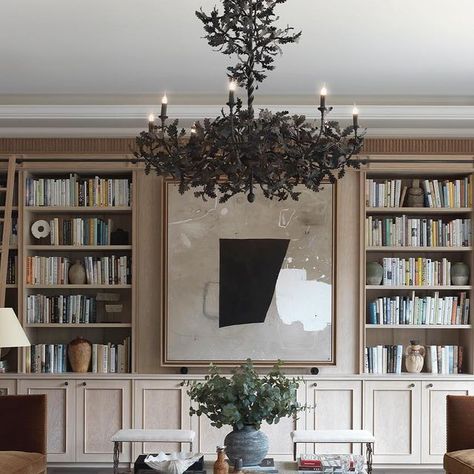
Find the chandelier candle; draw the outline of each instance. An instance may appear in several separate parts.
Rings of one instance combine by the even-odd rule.
[[[150,114],[148,118],[148,125],[149,133],[152,133],[154,129],[154,123],[155,119],[154,114]]]
[[[354,130],[357,130],[358,126],[358,116],[359,112],[357,107],[355,105],[353,108],[353,126]]]
[[[205,38],[213,49],[236,58],[236,63],[226,69],[229,82],[227,109],[213,120],[207,118],[194,124],[191,130],[180,129],[178,119],[167,123],[167,96],[163,96],[159,124],[149,120],[147,131],[143,131],[136,139],[137,150],[134,154],[136,158],[145,162],[145,170],[148,174],[153,169],[158,175],[172,178],[178,183],[180,194],[193,189],[195,197],[205,199],[217,199],[222,203],[240,193],[245,194],[250,203],[256,199],[256,188],[265,198],[281,200],[291,199],[298,200],[302,186],[317,193],[326,183],[333,183],[344,176],[346,168],[360,168],[359,160],[351,158],[362,150],[364,138],[358,131],[358,114],[353,115],[353,125],[343,128],[337,121],[325,120],[333,108],[326,106],[327,90],[325,86],[321,89],[318,121],[284,111],[272,112],[265,108],[257,112],[254,108],[254,92],[274,68],[274,62],[283,45],[297,42],[301,35],[290,26],[282,27],[277,25],[278,17],[274,10],[287,0],[222,0],[223,12],[216,7],[208,14],[201,10],[195,13],[204,26]],[[235,93],[237,86],[246,90],[246,105]]]
[[[161,112],[160,117],[166,119],[167,117],[167,108],[168,100],[166,94],[162,97],[161,106]]]

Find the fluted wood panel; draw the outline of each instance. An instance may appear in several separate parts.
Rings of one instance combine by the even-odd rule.
[[[68,153],[100,154],[131,153],[135,147],[135,138],[0,138],[0,154],[14,153],[29,154],[63,154]],[[470,138],[366,138],[363,153],[390,154],[474,154],[474,139]]]

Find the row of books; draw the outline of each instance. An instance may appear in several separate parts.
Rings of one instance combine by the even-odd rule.
[[[83,257],[82,262],[85,269],[86,277],[86,283],[96,285],[101,284],[110,285],[130,283],[131,278],[130,267],[130,257],[110,255],[112,256],[90,257]],[[67,257],[52,256],[48,257],[42,256],[30,256],[26,258],[26,283],[32,285],[65,285],[69,283],[69,270],[71,266],[71,259]]]
[[[26,373],[64,373],[68,372],[67,344],[37,344],[26,347]]]
[[[455,180],[421,180],[421,185],[424,192],[424,200],[425,207],[434,208],[452,208],[471,207],[472,203],[472,197],[471,180],[469,176],[464,178]],[[409,186],[403,184],[402,179],[387,179],[383,180],[367,179],[365,193],[366,206],[371,207],[376,207],[395,208],[404,206]]]
[[[131,283],[130,261],[131,261],[130,257],[124,256],[120,256],[110,255],[112,256],[94,257],[84,257],[83,260],[86,272],[87,284],[107,284],[112,285],[117,284],[122,285]]]
[[[443,346],[437,345],[429,345],[425,348],[426,350],[424,368],[426,372],[434,374],[454,374],[463,373],[463,347],[455,345],[447,345]]]
[[[78,295],[66,295],[48,296],[41,294],[27,296],[27,320],[29,324],[50,323],[68,324],[75,323],[93,323],[97,322],[97,302],[95,296]]]
[[[68,361],[67,350],[69,344],[37,344],[26,347],[26,373],[66,373],[71,371]],[[92,344],[92,357],[90,370],[94,373],[126,373],[130,372],[130,337],[126,337],[122,344]]]
[[[436,374],[455,374],[462,373],[463,363],[463,347],[455,345],[435,346],[437,345],[428,345],[425,349],[424,372]],[[365,348],[365,373],[380,374],[385,374],[389,373],[398,374],[402,373],[403,366],[402,362],[403,358],[403,345],[378,345]]]
[[[446,222],[440,219],[418,218],[414,218],[404,215],[399,217],[384,217],[382,218],[370,216],[366,218],[366,246],[387,246],[404,247],[417,246],[426,247],[435,246],[452,247],[471,246],[471,219],[456,219]]]
[[[366,347],[365,352],[364,369],[365,373],[378,374],[384,374],[388,373],[401,374],[402,372],[403,349],[403,345],[379,345],[371,347]]]
[[[130,336],[124,339],[123,344],[92,344],[92,360],[91,371],[94,373],[129,373],[131,368],[130,363]]]
[[[129,179],[125,178],[105,178],[97,176],[89,178],[80,177],[76,174],[71,174],[67,177],[49,178],[29,178],[26,180],[25,201],[26,206],[55,206],[102,207],[130,206],[131,202],[131,183]]]
[[[55,218],[50,221],[50,245],[73,245],[77,246],[86,245],[110,245],[112,224],[111,219],[104,220],[100,218]]]
[[[440,261],[419,257],[400,258],[396,257],[387,257],[383,259],[383,275],[382,286],[447,286],[451,285],[451,262],[444,258]]]
[[[470,300],[467,296],[466,292],[462,292],[457,296],[450,296],[440,297],[438,292],[434,292],[434,296],[417,297],[413,291],[411,296],[404,296],[384,297],[378,298],[368,304],[367,320],[367,324],[392,325],[464,325],[469,324]]]

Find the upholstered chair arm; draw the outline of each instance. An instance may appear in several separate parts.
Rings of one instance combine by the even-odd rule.
[[[455,451],[474,448],[474,396],[459,396],[447,395],[447,452]]]
[[[0,396],[0,451],[19,451],[32,452],[46,454],[46,444],[47,440],[46,427],[46,395],[21,395],[19,396]]]

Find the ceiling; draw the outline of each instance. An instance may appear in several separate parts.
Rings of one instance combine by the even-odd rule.
[[[228,58],[211,50],[204,39],[201,25],[193,13],[201,6],[208,12],[218,0],[1,0],[0,35],[0,135],[43,134],[134,134],[141,126],[147,113],[154,109],[164,91],[168,93],[170,114],[191,120],[216,111],[226,97],[226,67]],[[474,124],[474,2],[470,0],[331,0],[288,0],[279,10],[282,25],[289,24],[304,32],[299,44],[284,46],[284,56],[277,58],[276,69],[258,91],[258,103],[280,106],[314,115],[312,106],[317,100],[317,92],[325,82],[331,96],[329,102],[336,105],[335,116],[350,116],[349,106],[356,101],[361,109],[361,117],[375,134],[421,134],[470,135]]]

